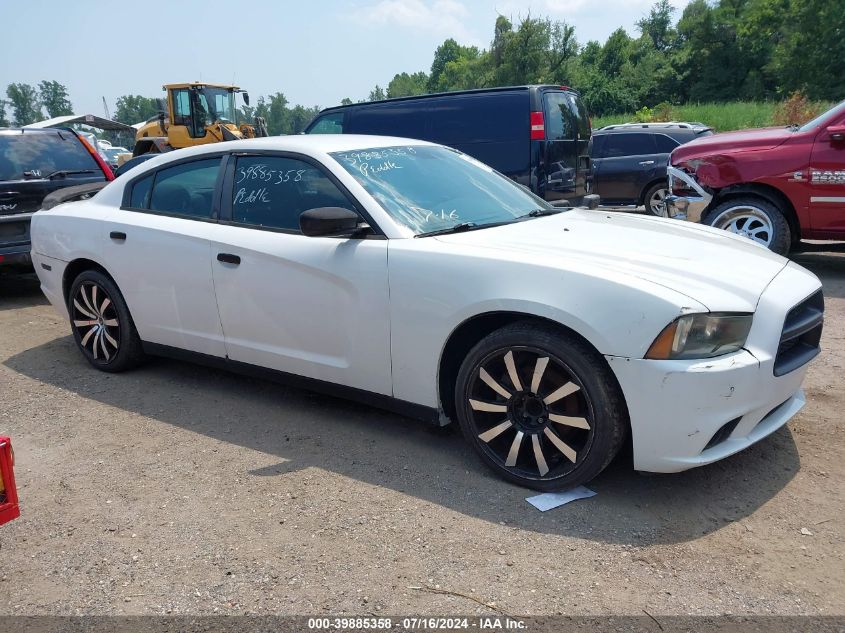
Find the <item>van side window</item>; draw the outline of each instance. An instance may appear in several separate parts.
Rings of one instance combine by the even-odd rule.
[[[562,92],[553,92],[544,94],[545,104],[545,127],[547,140],[574,140],[575,136],[574,130],[572,125],[571,106],[567,94]]]
[[[345,114],[346,113],[340,112],[325,115],[317,119],[313,126],[308,130],[308,134],[342,134]]]

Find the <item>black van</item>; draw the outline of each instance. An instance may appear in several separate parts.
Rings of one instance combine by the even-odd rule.
[[[577,92],[565,86],[532,85],[451,92],[393,99],[328,108],[322,111],[305,130],[306,134],[346,133],[398,136],[435,142],[455,148],[480,160],[550,201],[565,199],[577,203],[590,191],[591,123]]]

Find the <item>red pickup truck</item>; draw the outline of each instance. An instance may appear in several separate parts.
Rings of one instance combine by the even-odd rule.
[[[757,129],[718,134],[694,140],[675,149],[671,155],[668,172],[671,195],[666,198],[668,216],[706,224],[746,236],[781,254],[786,254],[798,245],[801,239],[845,240],[845,100],[803,126]]]

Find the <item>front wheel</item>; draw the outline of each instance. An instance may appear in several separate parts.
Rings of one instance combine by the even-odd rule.
[[[792,239],[789,224],[780,208],[774,204],[761,198],[749,196],[732,198],[716,206],[706,214],[702,221],[707,225],[726,230],[750,239],[781,255],[787,255],[790,249]]]
[[[527,487],[545,491],[568,488],[590,481],[607,466],[619,450],[627,427],[627,410],[616,380],[603,358],[581,341],[544,324],[521,322],[503,328],[487,336],[470,351],[459,370],[456,386],[456,412],[463,434],[485,463],[503,478]]]

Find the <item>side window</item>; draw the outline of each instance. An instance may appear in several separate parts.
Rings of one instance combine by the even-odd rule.
[[[575,94],[569,94],[569,98],[571,103],[573,114],[575,117],[577,123],[579,139],[582,140],[589,139],[592,133],[591,124],[590,119],[585,107],[580,99]]]
[[[655,139],[658,153],[671,153],[680,143],[670,137],[663,134],[656,134]]]
[[[200,218],[211,218],[214,191],[220,164],[220,157],[185,163],[157,171],[150,196],[149,210]]]
[[[351,202],[323,172],[312,164],[298,159],[274,156],[249,156],[237,158],[232,195],[232,221],[241,224],[300,232],[299,217],[306,210],[322,207],[340,207],[355,210]]]
[[[149,205],[149,196],[153,180],[153,175],[151,174],[133,184],[131,193],[129,206],[134,209],[147,209]]]
[[[655,153],[654,134],[630,133],[607,134],[604,144],[604,148],[603,157],[608,158],[643,155]]]
[[[309,134],[342,134],[345,113],[340,112],[338,113],[328,114],[320,117],[308,131]]]
[[[545,105],[545,127],[547,140],[575,140],[575,131],[572,124],[571,107],[567,94],[563,92],[551,92],[544,95]]]
[[[174,112],[174,124],[177,125],[192,126],[191,116],[189,92],[186,90],[177,90],[173,91]]]

